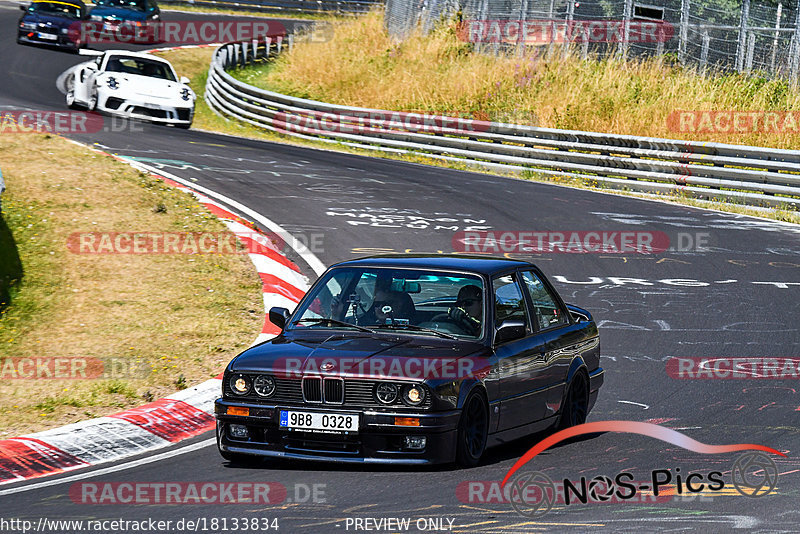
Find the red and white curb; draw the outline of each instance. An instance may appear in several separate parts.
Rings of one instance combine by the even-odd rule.
[[[153,402],[108,416],[84,421],[49,430],[0,441],[0,485],[64,472],[120,459],[165,447],[214,429],[213,403],[221,392],[221,375]],[[262,281],[265,312],[274,305],[293,309],[309,287],[307,278],[302,275],[300,269],[275,246],[271,237],[253,229],[251,224],[181,179],[130,159],[117,156],[71,141],[79,146],[109,155],[138,169],[156,176],[172,186],[193,194],[198,201],[224,222],[249,250],[253,250],[252,241],[257,241],[260,246],[249,255]],[[309,251],[299,249],[293,238],[277,225],[256,213],[257,218],[296,250],[318,275],[325,268]],[[265,315],[265,322],[255,343],[263,342],[275,336],[280,330],[269,322]],[[240,204],[239,211],[255,213]],[[207,189],[195,186],[209,193]]]

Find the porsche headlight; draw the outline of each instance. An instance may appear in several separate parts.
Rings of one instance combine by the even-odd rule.
[[[119,82],[112,76],[111,76],[106,79],[106,83],[109,88],[113,90],[115,90],[119,88]]]
[[[425,401],[426,395],[425,389],[419,385],[413,385],[403,387],[403,393],[402,398],[405,403],[411,406],[419,406]]]
[[[397,385],[392,383],[379,383],[375,390],[375,398],[382,404],[392,404],[398,399],[399,389]]]
[[[274,394],[276,387],[275,381],[273,377],[268,375],[260,375],[255,379],[253,384],[253,388],[258,395],[264,397],[268,397]]]
[[[182,88],[180,94],[182,99],[188,102],[191,98],[191,93],[189,89],[187,88]]]
[[[233,374],[229,380],[229,384],[231,389],[234,393],[238,395],[244,395],[248,393],[251,389],[251,381],[249,377],[245,375],[241,374]]]

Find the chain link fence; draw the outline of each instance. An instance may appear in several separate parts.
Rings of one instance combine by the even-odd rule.
[[[627,57],[669,55],[682,63],[693,63],[702,67],[797,79],[800,68],[800,0],[758,0],[513,0],[386,0],[385,27],[395,38],[404,39],[417,29],[427,34],[438,24],[458,22],[459,36],[473,43],[479,51],[490,53],[513,52],[524,54],[532,47],[573,51],[583,56],[617,54]]]

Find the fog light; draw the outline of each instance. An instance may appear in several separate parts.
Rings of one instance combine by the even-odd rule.
[[[410,449],[420,450],[425,448],[426,444],[426,437],[422,436],[405,436],[405,448]]]
[[[231,437],[238,439],[249,439],[249,433],[246,426],[242,425],[234,424],[229,425],[229,430]]]

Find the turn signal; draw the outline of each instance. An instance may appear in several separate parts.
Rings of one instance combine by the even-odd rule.
[[[420,418],[400,417],[395,417],[395,425],[404,426],[420,426]]]
[[[243,407],[229,406],[227,409],[227,415],[242,416],[249,416],[249,408]]]

